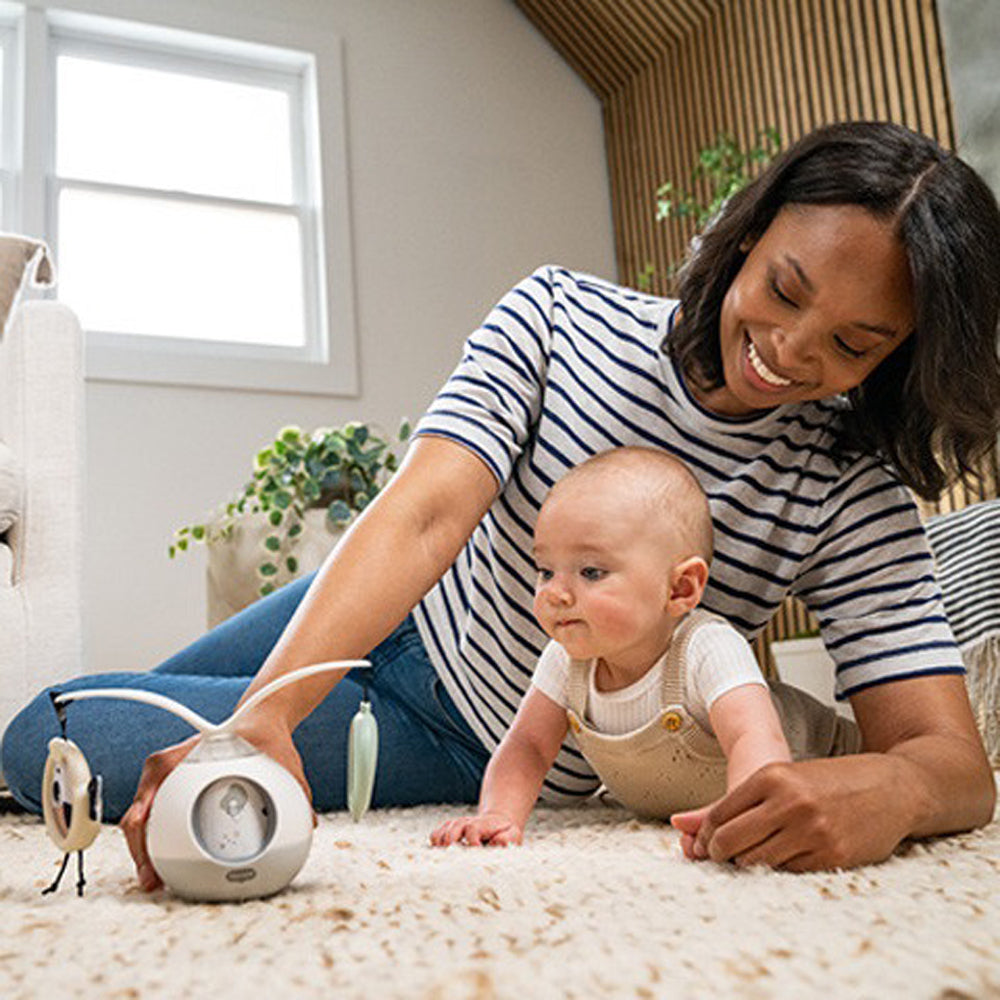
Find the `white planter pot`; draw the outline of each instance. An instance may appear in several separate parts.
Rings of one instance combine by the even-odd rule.
[[[243,518],[235,525],[231,538],[208,544],[207,585],[207,615],[209,628],[213,627],[260,598],[259,590],[263,581],[256,569],[272,555],[264,546],[264,540],[274,532],[265,514],[254,514]],[[291,574],[283,567],[273,581],[277,587],[318,569],[346,529],[333,527],[328,520],[325,509],[306,510],[302,529],[286,555],[293,555],[298,562],[297,573]]]
[[[808,693],[823,703],[833,707],[842,715],[853,720],[853,712],[847,702],[836,702],[834,696],[835,674],[835,664],[827,652],[820,637],[785,640],[771,643],[770,647],[778,677],[782,681]]]

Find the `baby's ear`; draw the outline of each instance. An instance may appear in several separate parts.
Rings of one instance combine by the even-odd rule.
[[[671,614],[679,617],[696,607],[700,601],[708,579],[708,567],[706,562],[701,556],[692,556],[677,563],[672,569],[667,611]]]

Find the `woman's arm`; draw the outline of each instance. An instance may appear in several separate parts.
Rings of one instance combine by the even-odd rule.
[[[962,677],[954,675],[935,675],[894,681],[867,688],[853,696],[852,703],[863,735],[864,752],[858,755],[767,766],[715,803],[708,811],[695,837],[693,855],[742,865],[761,864],[793,870],[813,870],[854,866],[884,860],[905,837],[944,834],[978,827],[990,821],[995,803],[995,784],[973,719]]]
[[[248,688],[242,700],[273,679],[300,666],[330,660],[363,657],[387,636],[450,566],[495,497],[499,485],[487,466],[468,449],[445,438],[421,437],[414,440],[398,472],[347,533],[324,564],[276,646]],[[341,675],[332,674],[291,686],[265,701],[257,711],[278,720],[291,731],[327,695]]]
[[[465,447],[443,438],[418,438],[413,442],[399,471],[328,557],[287,628],[240,701],[271,680],[300,666],[331,660],[361,658],[386,637],[451,564],[495,497],[498,482],[484,463]],[[291,739],[295,727],[329,692],[342,674],[330,674],[292,685],[260,703],[240,725],[240,734],[287,768],[310,795],[301,761]],[[153,754],[145,762],[134,801],[120,822],[143,889],[151,890],[160,885],[146,849],[145,827],[157,789],[193,746],[193,739]]]
[[[850,700],[863,735],[863,749],[893,758],[905,770],[908,777],[896,793],[909,818],[906,836],[931,836],[979,827],[991,821],[995,805],[996,787],[969,702],[963,676],[943,675],[885,683],[859,692]]]

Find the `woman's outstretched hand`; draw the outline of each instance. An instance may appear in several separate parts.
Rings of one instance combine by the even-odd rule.
[[[160,786],[167,777],[195,746],[200,737],[192,736],[186,740],[150,755],[145,762],[133,802],[122,818],[120,824],[136,869],[138,880],[143,890],[152,891],[160,887],[162,882],[152,865],[147,849],[146,828],[153,801]],[[288,769],[300,784],[311,802],[311,791],[306,780],[301,760],[288,731],[270,723],[247,719],[238,729],[239,735]]]
[[[803,871],[845,868],[886,859],[908,832],[906,818],[891,806],[892,762],[882,755],[861,756],[771,764],[763,767],[710,806],[671,817],[671,824],[681,832],[681,847],[687,859],[732,862],[740,867],[759,865],[792,871]]]

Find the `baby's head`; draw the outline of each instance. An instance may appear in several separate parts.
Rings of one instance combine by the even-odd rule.
[[[646,668],[663,652],[677,620],[698,604],[705,585],[712,553],[712,528],[707,499],[697,481],[684,464],[666,452],[650,448],[626,447],[604,452],[573,468],[553,487],[543,505],[536,524],[534,551],[538,571],[534,609],[542,628],[577,658],[608,657],[640,667],[644,658],[651,656]]]

